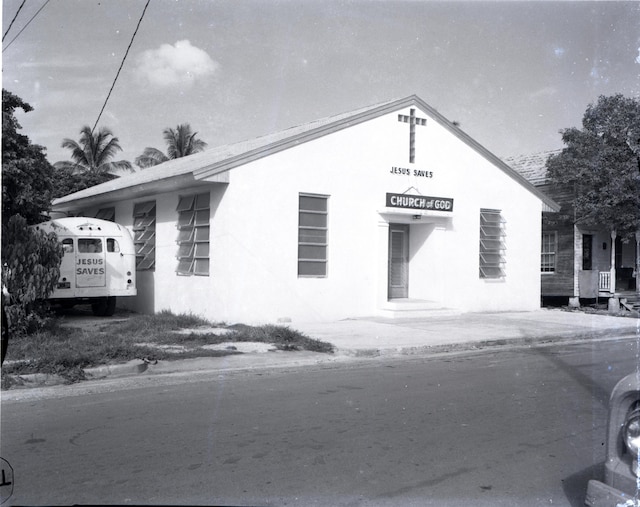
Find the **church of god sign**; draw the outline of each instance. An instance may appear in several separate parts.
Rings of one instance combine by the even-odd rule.
[[[386,196],[386,207],[425,210],[430,210],[452,212],[453,210],[453,198],[432,197],[427,196],[403,194],[387,193]]]

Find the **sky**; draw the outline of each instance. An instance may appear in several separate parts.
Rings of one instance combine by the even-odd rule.
[[[124,148],[115,159],[133,161],[148,145],[166,151],[162,130],[187,122],[210,147],[236,142],[377,103],[416,94],[498,157],[517,156],[562,148],[561,129],[580,126],[585,109],[601,95],[621,94],[640,99],[640,2],[458,1],[348,0],[151,0],[132,43],[131,39],[148,0],[27,0],[9,30],[9,26],[24,0],[3,0],[3,86],[35,108],[30,114],[16,113],[24,134],[45,148],[50,163],[71,158],[69,150],[60,147],[64,137],[78,140],[81,127],[95,124],[130,43],[131,47],[97,127],[109,127]]]

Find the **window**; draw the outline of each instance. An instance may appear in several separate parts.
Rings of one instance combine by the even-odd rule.
[[[99,209],[95,217],[95,218],[114,222],[115,220],[115,207],[111,207],[107,208],[103,208]]]
[[[71,238],[64,238],[62,241],[63,250],[65,254],[68,253],[73,253],[74,251],[73,239]]]
[[[146,201],[148,202],[137,203],[134,205],[133,218],[134,244],[136,255],[136,270],[140,271],[147,270],[153,270],[155,266],[155,237],[156,215],[156,205],[155,201]]]
[[[112,253],[119,253],[120,249],[118,241],[112,238],[108,238],[107,241],[107,252]]]
[[[196,275],[209,276],[209,267],[210,197],[209,192],[195,195],[181,196],[177,207],[178,215],[178,263],[177,274],[182,275]]]
[[[544,232],[542,235],[541,264],[541,272],[546,273],[551,273],[555,272],[556,266],[557,237],[557,233],[554,230],[553,232]]]
[[[500,210],[480,209],[480,226],[479,271],[480,278],[487,279],[504,278],[505,252],[506,248],[504,243],[505,233],[505,222],[501,216]]]
[[[593,246],[593,235],[589,234],[583,234],[582,239],[583,240],[582,245],[582,270],[592,270]]]
[[[327,277],[327,251],[328,197],[308,194],[299,194],[298,259],[298,277]]]
[[[102,253],[102,240],[100,239],[87,238],[78,239],[78,252],[83,253]]]

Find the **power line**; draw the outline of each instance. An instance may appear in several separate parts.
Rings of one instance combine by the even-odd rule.
[[[16,19],[25,3],[26,3],[26,0],[23,0],[14,17],[10,23],[9,26],[4,34],[2,38],[2,42],[3,42],[11,28]]]
[[[141,15],[126,51],[116,75],[97,119],[92,129],[91,133],[93,133],[97,125],[106,106],[112,92],[114,88],[120,73],[135,38],[148,6],[151,0],[147,0],[146,4]]]
[[[51,0],[46,0],[45,4],[39,9],[25,25],[18,33],[7,45],[7,46],[2,49],[3,53],[19,36],[28,26],[35,18],[44,8],[49,2]]]

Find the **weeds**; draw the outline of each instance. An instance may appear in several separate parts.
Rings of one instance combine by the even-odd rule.
[[[307,350],[317,352],[329,353],[333,352],[333,346],[329,343],[307,337],[307,336],[297,331],[285,326],[266,325],[257,327],[253,327],[244,325],[235,325],[229,327],[235,331],[232,341],[245,342],[262,342],[275,344],[280,350]]]
[[[208,321],[192,314],[183,314],[175,315],[166,310],[154,315],[135,315],[125,321],[106,323],[99,328],[99,330],[115,334],[118,333],[125,333],[132,336],[143,337],[155,336],[159,333],[163,333],[192,328],[211,325]]]
[[[177,315],[164,311],[154,316],[132,314],[126,319],[103,323],[93,329],[81,329],[64,325],[64,320],[56,319],[45,328],[29,335],[12,335],[6,360],[2,368],[2,385],[4,390],[17,381],[8,376],[35,373],[57,374],[72,382],[84,379],[84,368],[106,364],[123,363],[134,359],[163,360],[231,355],[240,353],[232,350],[216,350],[201,347],[226,342],[261,342],[275,345],[278,349],[288,351],[306,350],[327,353],[334,352],[331,344],[310,338],[299,332],[284,326],[267,325],[254,327],[245,325],[226,326],[222,324],[215,325],[199,317],[187,314]],[[167,346],[176,346],[173,352],[168,351]],[[192,330],[185,333],[180,330]]]
[[[94,333],[79,329],[60,326],[38,332],[31,335],[22,335],[12,336],[8,349],[7,360],[2,369],[3,373],[18,374],[38,373],[61,374],[68,372],[73,377],[78,376],[71,371],[77,368],[81,369],[102,364],[124,362],[137,358],[164,359],[164,353],[154,348],[140,345],[125,335],[98,332]]]

